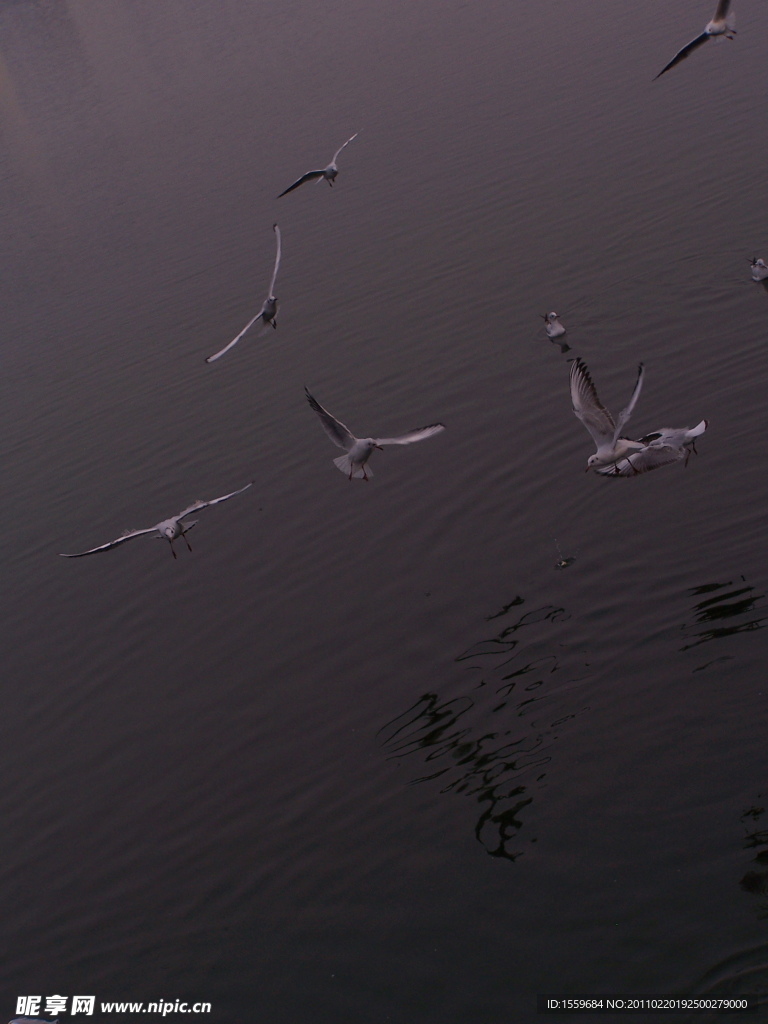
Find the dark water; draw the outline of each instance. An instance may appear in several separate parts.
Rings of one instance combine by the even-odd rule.
[[[742,0],[736,42],[710,43],[655,84],[650,79],[712,14],[707,4],[553,0],[519,3],[184,0],[17,0],[0,6],[0,119],[3,469],[2,906],[4,1013],[11,1018],[19,995],[90,994],[105,1000],[211,1000],[213,1021],[505,1023],[535,1019],[536,992],[752,992],[768,988],[768,838],[766,477],[761,447],[768,373],[768,293],[750,281],[746,258],[768,254],[766,97],[768,6]],[[710,421],[697,458],[637,480],[608,481],[583,473],[592,442],[569,408],[568,356],[583,356],[609,409],[622,408],[642,358],[647,374],[632,431]],[[331,464],[335,451],[302,396],[304,384],[355,432],[385,435],[440,419],[447,432],[421,445],[374,454],[372,483],[347,483]],[[188,553],[143,538],[93,559],[65,562],[56,553],[86,549],[254,479],[251,491],[201,515]],[[272,271],[275,219],[283,230],[279,330],[253,334],[212,367],[203,363],[258,311]],[[354,133],[334,189],[311,183],[277,202],[275,195]],[[538,314],[553,308],[564,317],[570,353],[547,341]]]

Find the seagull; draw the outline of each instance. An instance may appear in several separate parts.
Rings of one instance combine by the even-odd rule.
[[[340,154],[343,150],[359,133],[355,133],[337,150],[328,166],[323,169],[318,170],[314,170],[307,172],[280,194],[277,198],[281,197],[296,189],[304,183],[310,180],[315,179],[319,180],[326,179],[331,187],[338,173],[336,162]]]
[[[423,440],[445,430],[444,424],[439,423],[416,429],[402,436],[387,438],[356,438],[345,425],[336,419],[318,403],[305,386],[306,397],[310,405],[319,416],[324,429],[331,440],[339,447],[344,449],[348,453],[333,460],[338,469],[348,475],[350,482],[353,477],[367,480],[374,475],[370,468],[366,469],[366,465],[373,451],[387,445],[404,445]]]
[[[644,377],[644,368],[641,362],[638,367],[638,375],[628,406],[620,413],[616,423],[600,401],[586,365],[581,359],[577,358],[572,362],[570,376],[570,388],[574,414],[581,420],[593,439],[597,447],[597,452],[588,459],[587,470],[594,467],[612,465],[629,452],[639,450],[646,446],[643,443],[620,437],[621,430],[630,417],[639,396]]]
[[[206,358],[205,362],[210,363],[217,360],[233,347],[259,318],[265,325],[269,324],[276,329],[277,298],[274,294],[274,288],[281,258],[281,235],[279,227],[275,222],[273,229],[276,235],[276,256],[274,268],[269,288],[269,293],[257,315],[253,317],[242,331],[229,343],[225,347],[215,354]]]
[[[712,37],[717,36],[724,36],[731,40],[736,33],[731,19],[730,23],[727,18],[728,12],[731,5],[731,0],[718,0],[717,8],[713,19],[708,23],[703,32],[681,49],[653,80],[655,80],[665,73]]]
[[[620,459],[612,465],[597,467],[595,471],[602,475],[627,477],[634,476],[668,464],[684,460],[686,467],[691,454],[696,453],[695,439],[707,430],[708,420],[703,420],[693,428],[662,428],[640,439],[638,443],[644,444],[643,448]]]
[[[190,551],[192,550],[185,535],[197,522],[183,523],[185,517],[195,512],[224,501],[243,492],[252,486],[252,480],[245,487],[220,497],[207,501],[200,500],[196,501],[176,516],[164,520],[152,527],[146,529],[127,532],[120,537],[113,541],[83,552],[72,554],[61,553],[61,557],[76,558],[111,549],[129,540],[139,536],[154,534],[169,541],[173,558],[177,557],[173,545],[174,540],[182,536]]]
[[[751,272],[753,281],[760,282],[768,279],[768,266],[762,258],[754,258],[749,261],[753,270]]]
[[[566,330],[559,319],[558,315],[553,311],[547,314],[540,314],[546,323],[545,331],[550,339],[555,339],[565,334]]]

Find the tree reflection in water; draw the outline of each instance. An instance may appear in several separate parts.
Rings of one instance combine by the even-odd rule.
[[[473,671],[473,682],[468,691],[449,698],[434,692],[424,694],[411,707],[381,728],[378,734],[391,760],[415,756],[429,769],[410,780],[412,785],[442,780],[441,791],[473,796],[482,809],[474,827],[475,836],[490,855],[514,861],[523,853],[516,843],[523,824],[521,813],[534,800],[533,786],[543,787],[557,728],[589,708],[567,711],[557,703],[562,689],[551,686],[557,673],[568,672],[570,682],[574,652],[559,640],[560,625],[571,617],[563,608],[547,605],[519,616],[493,636],[472,645],[454,660]],[[519,596],[485,621],[506,620],[525,602]],[[579,674],[584,675],[582,655]]]
[[[764,598],[741,576],[739,582],[713,583],[693,588],[689,592],[694,598],[711,594],[694,604],[695,622],[683,627],[687,642],[680,650],[684,651],[710,641],[763,628],[766,616],[757,605]]]
[[[761,918],[768,918],[768,829],[758,829],[754,828],[765,812],[765,807],[753,805],[742,813],[741,819],[748,831],[744,839],[744,848],[750,850],[756,850],[751,866],[746,872],[740,881],[741,888],[746,892],[758,897],[758,913]]]

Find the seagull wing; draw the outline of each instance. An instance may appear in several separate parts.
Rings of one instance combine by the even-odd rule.
[[[76,558],[107,550],[115,547],[127,541],[136,537],[157,532],[157,526],[137,531],[130,531],[113,541],[83,552],[71,554],[60,553],[60,557]]]
[[[707,32],[703,32],[681,49],[663,69],[652,80],[656,80],[682,60],[688,57],[690,53],[706,42],[711,37]]]
[[[350,451],[358,439],[354,437],[345,425],[336,419],[318,403],[305,386],[306,397],[311,407],[318,415],[327,434],[334,444],[345,450]]]
[[[719,0],[715,15],[713,21],[719,21],[724,20],[727,16],[731,4],[731,0]]]
[[[632,477],[681,460],[686,456],[686,449],[665,445],[652,444],[612,464],[600,467],[593,467],[595,471],[601,475],[609,476]]]
[[[274,288],[281,258],[281,235],[279,227],[276,223],[272,226],[276,234],[277,244],[276,258],[272,277],[270,282],[269,295],[270,298],[274,298]]]
[[[436,434],[443,431],[445,428],[444,424],[438,423],[410,431],[410,432],[401,436],[389,438],[377,438],[373,439],[376,444],[381,445],[404,445],[423,440]]]
[[[242,493],[253,485],[251,480],[245,487],[217,498],[206,501],[202,500],[198,500],[184,510],[175,517],[177,520],[181,520],[188,515],[205,508],[222,502],[232,497]]]
[[[644,378],[644,367],[641,362],[638,366],[638,376],[628,405],[622,410],[617,419],[613,441],[615,442],[624,426],[629,419],[638,399]]]
[[[307,172],[285,190],[279,194],[277,198],[281,197],[296,189],[306,182],[324,176],[324,169],[322,170],[316,170]]]
[[[217,360],[232,348],[245,334],[255,322],[262,314],[262,310],[251,319],[243,330],[229,343],[225,347],[215,354],[206,358],[205,363],[211,363]]]
[[[336,152],[333,157],[332,164],[335,164],[340,154],[343,150],[359,133],[356,133],[346,141]]]
[[[579,357],[571,363],[570,382],[571,395],[574,414],[580,419],[589,432],[598,448],[614,441],[616,429],[612,416],[602,404],[599,399],[586,364]]]

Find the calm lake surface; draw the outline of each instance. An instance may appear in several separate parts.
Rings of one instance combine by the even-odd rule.
[[[0,7],[0,118],[3,474],[1,743],[3,1010],[9,1020],[21,995],[96,995],[95,1020],[136,1021],[136,1014],[99,1014],[102,1000],[210,1000],[217,1022],[495,1024],[536,1020],[536,993],[732,993],[768,990],[768,678],[765,428],[768,363],[768,292],[750,280],[747,258],[768,255],[768,4],[741,0],[737,40],[708,44],[655,83],[651,78],[711,17],[711,3],[409,0],[259,0],[6,0]],[[584,358],[605,404],[616,414],[626,403],[642,359],[647,378],[628,433],[710,420],[697,457],[638,479],[610,481],[583,471],[594,444],[570,409],[568,358]],[[387,436],[440,420],[447,431],[423,444],[374,453],[372,482],[347,482],[331,463],[337,454],[304,398],[304,385],[355,433]],[[61,560],[252,481],[248,492],[200,515],[188,551],[143,538],[88,560]],[[284,234],[277,331],[255,329],[217,364],[203,363],[259,310],[273,269],[275,220]],[[354,133],[332,190],[322,182],[274,197]],[[570,352],[547,340],[540,315],[553,308],[564,318]]]

